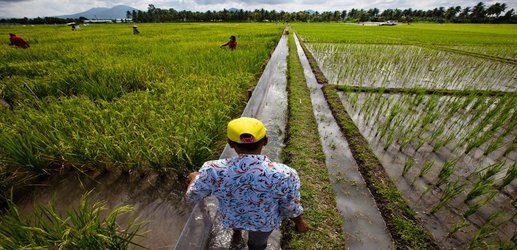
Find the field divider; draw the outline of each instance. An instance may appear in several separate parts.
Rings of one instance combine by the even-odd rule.
[[[513,65],[517,65],[517,60],[513,59],[495,56],[479,53],[450,48],[445,47],[437,45],[415,44],[414,45],[414,46],[418,46],[420,47],[433,49],[443,51],[460,54],[485,59],[496,61]]]
[[[333,85],[327,87],[329,88],[333,87],[340,91],[349,92],[377,93],[381,92],[388,94],[418,94],[437,95],[460,96],[492,96],[490,97],[498,96],[513,95],[517,95],[517,92],[502,91],[484,90],[461,90],[439,89],[415,88],[380,88],[364,87],[344,85]]]
[[[366,183],[375,200],[394,242],[396,249],[440,249],[432,235],[423,227],[421,222],[416,216],[416,212],[411,209],[395,185],[391,180],[380,162],[366,140],[362,135],[350,116],[345,109],[337,93],[337,88],[329,84],[325,84],[322,89],[330,109],[349,145],[353,156]],[[315,70],[316,64],[310,64],[314,72],[321,72],[321,69]],[[311,54],[302,43],[302,47],[306,55]],[[319,77],[325,77],[322,73]]]
[[[269,141],[267,145],[262,152],[274,161],[279,161],[281,152],[284,146],[284,140],[287,121],[287,97],[286,86],[287,82],[286,75],[287,64],[286,60],[288,51],[287,46],[287,36],[283,35],[282,36],[270,58],[241,116],[246,117],[254,117],[260,119],[267,127]],[[218,216],[218,201],[214,196],[210,196],[195,205],[188,219],[174,248],[180,250],[201,249],[227,249],[231,247],[231,242],[232,230],[223,228],[222,224],[219,220]],[[280,230],[274,230],[269,239],[267,249],[280,249],[281,234]],[[232,157],[236,155],[235,151],[226,145],[219,159]]]

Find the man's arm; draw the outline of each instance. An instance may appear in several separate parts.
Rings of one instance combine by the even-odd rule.
[[[200,201],[211,194],[211,189],[212,177],[210,176],[208,167],[204,165],[198,172],[194,172],[189,174],[189,185],[186,192],[186,198],[189,202],[196,203]]]

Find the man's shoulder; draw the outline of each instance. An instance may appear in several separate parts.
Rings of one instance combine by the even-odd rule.
[[[203,164],[202,168],[220,168],[225,167],[225,169],[228,165],[228,159],[220,159],[216,160],[213,160],[207,161]]]
[[[297,174],[297,171],[294,169],[285,164],[277,162],[269,162],[268,164],[268,168],[269,167],[275,170],[275,171],[283,173],[287,175],[293,174]]]

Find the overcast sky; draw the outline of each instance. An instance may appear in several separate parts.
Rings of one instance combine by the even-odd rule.
[[[0,0],[0,17],[37,17],[62,15],[79,13],[95,7],[112,7],[118,5],[127,5],[138,9],[145,10],[149,4],[153,4],[158,8],[168,9],[169,8],[174,8],[178,10],[195,10],[199,11],[214,10],[221,10],[224,8],[238,8],[249,10],[260,9],[292,11],[307,10],[325,11],[326,10],[349,10],[353,8],[362,8],[367,9],[376,7],[380,9],[395,8],[431,9],[437,7],[447,7],[459,5],[463,7],[476,5],[480,0],[389,0],[380,1],[378,0],[361,1],[357,0],[342,0],[338,1],[330,0],[160,0],[148,1],[126,0],[92,0],[88,1],[74,0]],[[504,0],[500,1],[483,1],[486,5],[490,5],[496,2],[506,3],[509,8],[513,8],[517,10],[517,0]]]

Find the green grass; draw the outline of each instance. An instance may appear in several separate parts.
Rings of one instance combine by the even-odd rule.
[[[325,159],[320,142],[317,130],[317,124],[313,113],[309,90],[304,77],[303,69],[296,52],[296,45],[291,34],[289,40],[288,73],[289,113],[287,143],[283,153],[284,162],[297,170],[301,180],[301,202],[304,208],[304,216],[310,226],[310,232],[303,234],[293,233],[292,222],[285,223],[282,227],[287,249],[345,249],[344,233],[342,229],[342,221],[337,210],[335,197],[325,163]]]

